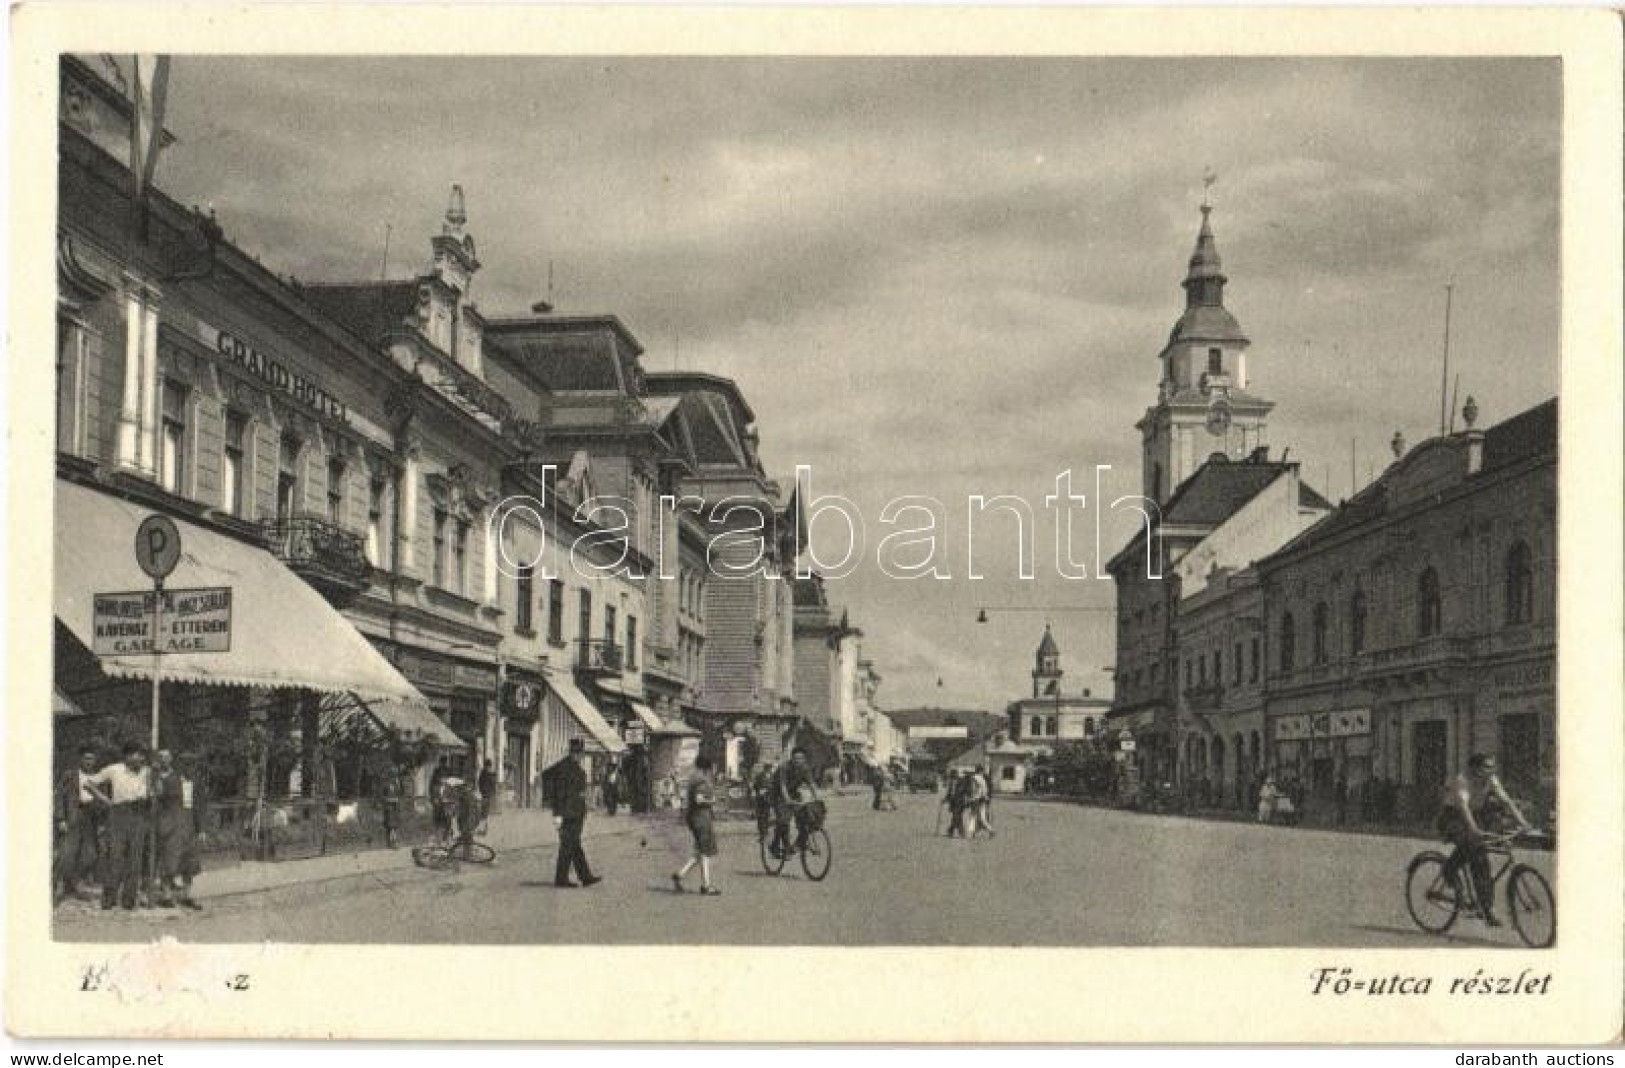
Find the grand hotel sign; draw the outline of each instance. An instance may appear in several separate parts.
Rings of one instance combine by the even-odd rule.
[[[198,319],[197,324],[198,336],[211,350],[274,389],[313,409],[324,418],[346,424],[351,421],[347,405],[327,391],[314,379],[292,368],[241,339]]]

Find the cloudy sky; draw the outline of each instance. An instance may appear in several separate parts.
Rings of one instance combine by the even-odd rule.
[[[550,262],[559,311],[616,313],[645,344],[648,369],[700,369],[737,379],[758,414],[765,459],[775,473],[810,464],[815,492],[849,496],[866,517],[864,566],[831,588],[864,630],[889,708],[925,703],[997,708],[1022,693],[1045,619],[1055,624],[1071,686],[1110,690],[1111,584],[1058,578],[1043,497],[1068,467],[1093,508],[1093,467],[1110,464],[1109,497],[1139,489],[1137,419],[1155,396],[1158,352],[1179,312],[1206,167],[1216,171],[1214,224],[1229,281],[1228,304],[1254,340],[1249,368],[1256,392],[1277,401],[1269,439],[1303,461],[1306,478],[1334,500],[1349,495],[1351,441],[1359,483],[1381,466],[1396,428],[1413,442],[1436,429],[1445,283],[1455,281],[1452,365],[1490,423],[1557,392],[1560,69],[1556,61],[1398,60],[226,59],[180,57],[171,76],[168,123],[181,140],[160,161],[159,182],[184,203],[213,203],[229,234],[275,269],[307,281],[376,278],[388,224],[392,276],[422,269],[452,181],[462,184],[483,266],[475,296],[487,313],[518,312],[545,295]],[[874,565],[884,503],[907,493],[945,502],[948,581],[888,579]],[[967,497],[1020,494],[1040,512],[1035,581],[1017,580],[1008,521],[989,516],[975,531],[980,582],[967,579]],[[844,527],[820,519],[814,545],[827,561],[843,555]],[[1129,534],[1120,515],[1104,522],[1103,557]],[[980,604],[1039,608],[974,623]],[[1078,525],[1079,557],[1094,557],[1088,518]]]

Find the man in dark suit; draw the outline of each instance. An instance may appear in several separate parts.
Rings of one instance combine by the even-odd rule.
[[[559,848],[555,871],[555,886],[562,888],[589,887],[601,881],[599,877],[592,874],[581,844],[581,837],[588,806],[588,778],[582,765],[585,754],[585,744],[582,738],[572,738],[569,744],[568,757],[559,766],[553,803],[554,821],[559,837]],[[579,884],[570,881],[569,876],[572,866],[579,880]]]
[[[55,810],[58,839],[54,878],[56,902],[78,893],[81,882],[96,875],[100,866],[99,834],[109,802],[105,793],[87,781],[96,773],[96,749],[87,746],[80,749],[78,766],[64,771],[58,778],[55,793]]]

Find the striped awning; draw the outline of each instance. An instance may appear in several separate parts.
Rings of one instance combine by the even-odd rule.
[[[368,745],[387,745],[392,735],[407,741],[427,740],[444,748],[463,749],[469,744],[453,732],[425,703],[401,701],[366,701],[353,694],[337,694],[324,697],[320,705],[319,720],[321,736],[329,742],[342,737]]]
[[[364,698],[422,702],[422,696],[352,625],[317,592],[263,548],[224,535],[178,517],[171,517],[181,534],[182,550],[178,565],[165,582],[166,590],[226,587],[232,591],[230,649],[221,653],[181,652],[160,656],[163,680],[211,685],[307,689],[326,694],[357,693]],[[95,601],[98,594],[152,591],[152,581],[138,568],[133,551],[136,530],[155,511],[113,495],[59,479],[55,486],[54,614],[87,649],[95,649]],[[153,657],[147,654],[101,655],[102,671],[115,678],[151,678]]]

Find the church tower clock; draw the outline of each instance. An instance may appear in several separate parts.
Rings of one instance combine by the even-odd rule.
[[[1161,353],[1158,400],[1137,424],[1142,436],[1143,495],[1163,505],[1192,473],[1215,452],[1239,460],[1265,444],[1266,419],[1274,404],[1248,391],[1247,354],[1250,340],[1224,304],[1225,277],[1211,226],[1212,205],[1203,201],[1201,226],[1183,285],[1186,295],[1185,309]]]

